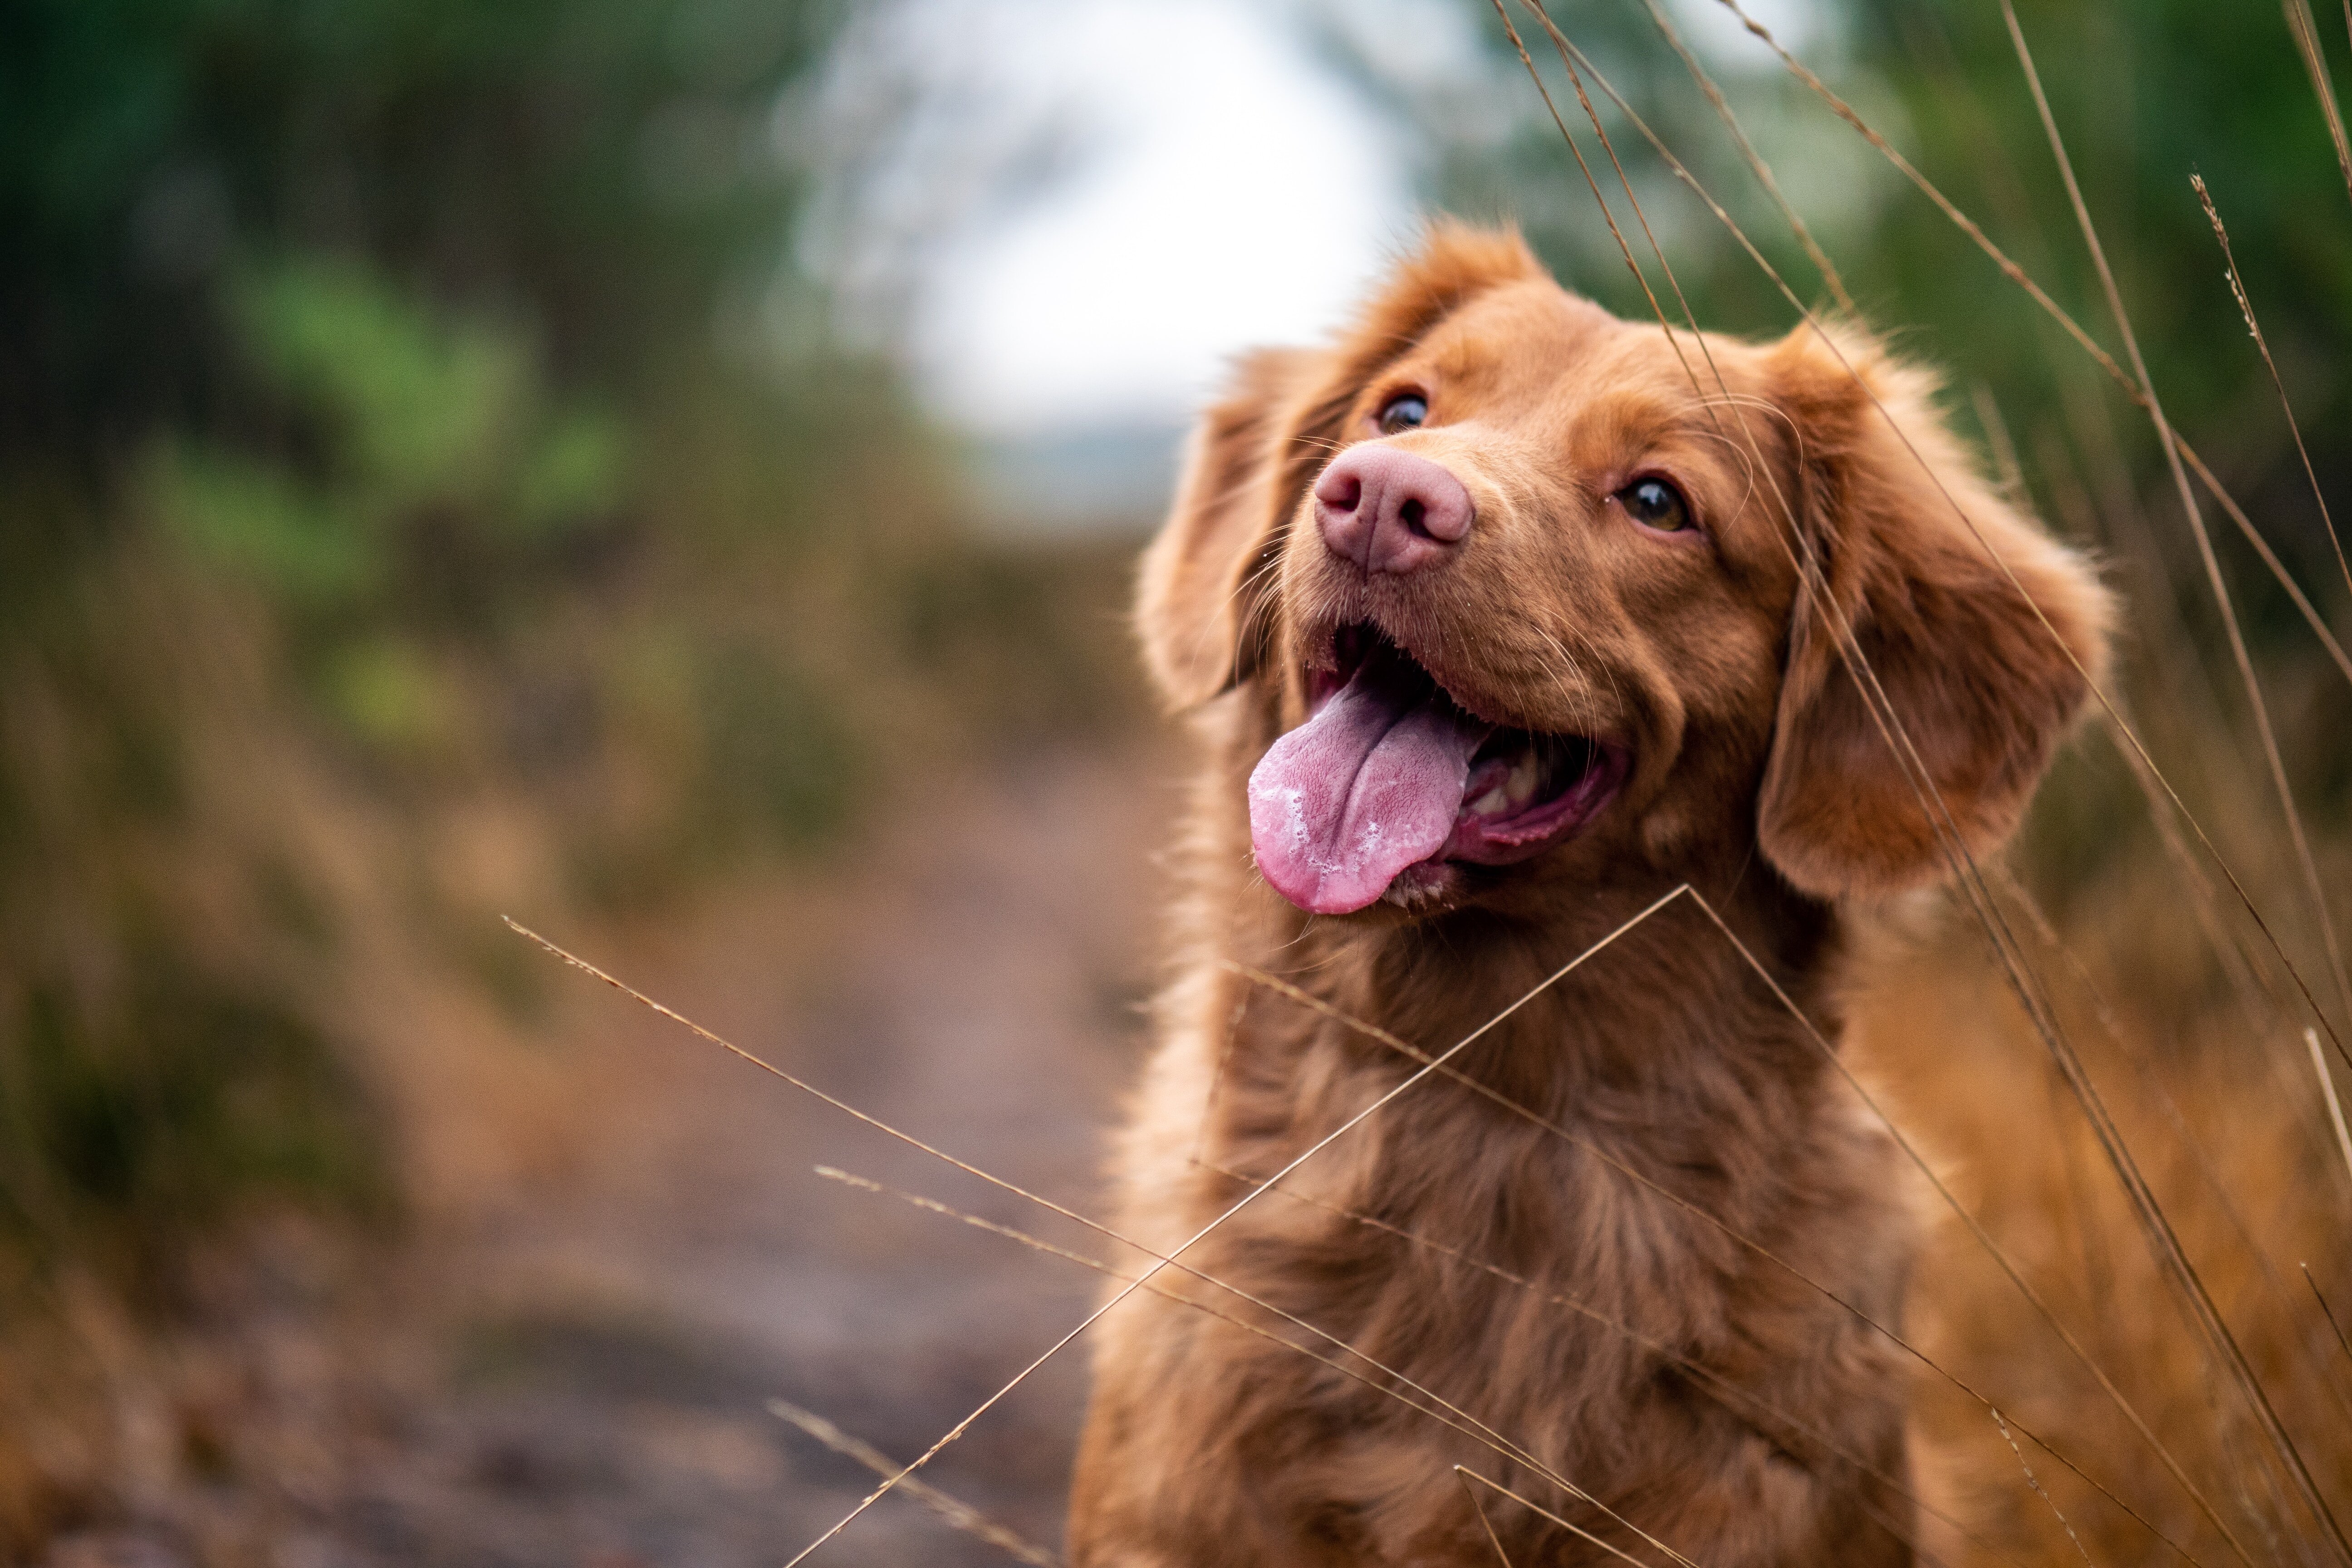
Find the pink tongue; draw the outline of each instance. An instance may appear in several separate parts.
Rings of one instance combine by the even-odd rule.
[[[1465,715],[1412,667],[1385,653],[1374,657],[1307,721],[1278,739],[1252,774],[1248,788],[1253,845],[1260,871],[1283,896],[1311,913],[1338,914],[1362,909],[1377,900],[1403,868],[1433,856],[1448,839],[1459,814],[1473,756],[1492,728]]]

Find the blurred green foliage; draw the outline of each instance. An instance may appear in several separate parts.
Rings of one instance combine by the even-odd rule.
[[[148,959],[119,1016],[99,1026],[54,989],[34,988],[12,1025],[16,1049],[0,1089],[0,1125],[10,1129],[10,1193],[37,1237],[54,1247],[97,1246],[104,1261],[152,1268],[257,1190],[299,1194],[365,1215],[383,1213],[390,1201],[381,1126],[365,1089],[312,1026],[276,1000],[174,974],[168,947]]]
[[[419,948],[382,923],[407,924],[515,1011],[468,932],[518,886],[438,847],[450,824],[494,798],[524,800],[505,858],[551,868],[522,894],[588,902],[653,898],[758,849],[811,852],[837,836],[891,724],[864,721],[865,673],[898,661],[895,619],[847,590],[945,545],[947,468],[889,376],[812,342],[785,357],[772,321],[813,312],[788,247],[801,193],[777,108],[840,20],[828,0],[32,0],[0,10],[0,1227],[47,1257],[87,1247],[146,1267],[258,1199],[380,1211],[391,1188],[388,1136],[349,1038],[351,967]]]
[[[2352,388],[2339,360],[2352,330],[2352,207],[2319,105],[2277,6],[2256,13],[2161,0],[2126,9],[2067,1],[2021,5],[2018,15],[2168,415],[2203,449],[2324,603],[2341,604],[2341,580],[2277,404],[2224,278],[2222,255],[2189,182],[2201,172],[2231,231],[2235,255],[2329,494],[2352,474]],[[1999,8],[1913,3],[1854,12],[1856,58],[1894,87],[1933,176],[2094,334],[2125,357]],[[1863,298],[1902,302],[1889,324],[1916,329],[1932,350],[1994,387],[2032,473],[2095,475],[2106,460],[2086,399],[2106,411],[2126,466],[2153,478],[2161,459],[2147,419],[2112,395],[2103,374],[1922,198],[1890,201],[1855,273]],[[2259,567],[2232,577],[2259,610],[2257,625],[2309,641]],[[2149,498],[2153,532],[2187,565],[2179,507]],[[2352,47],[2337,17],[2331,56],[2340,68]]]
[[[315,615],[346,614],[396,591],[395,563],[418,545],[413,536],[435,515],[479,517],[488,546],[509,552],[549,549],[614,512],[623,496],[624,433],[614,419],[582,407],[552,408],[536,353],[516,333],[491,323],[440,321],[362,269],[315,261],[290,264],[247,278],[235,294],[239,338],[310,439],[312,473],[184,439],[168,442],[157,455],[154,505],[202,558],[253,574],[272,599]]]
[[[1066,574],[1022,562],[984,563],[955,531],[951,454],[913,409],[893,370],[830,343],[823,292],[792,260],[807,158],[786,105],[844,19],[835,0],[31,0],[0,8],[0,1239],[41,1260],[96,1257],[157,1281],[194,1243],[270,1203],[378,1215],[396,1210],[399,1121],[365,1069],[383,994],[466,991],[524,1030],[543,1016],[538,973],[495,915],[636,909],[778,857],[832,853],[890,776],[930,776],[958,746],[1013,743],[1117,711],[1102,648],[1118,636],[1054,602]]]
[[[778,91],[819,49],[835,19],[824,0],[520,0],[492,5],[467,0],[26,0],[0,23],[0,298],[5,299],[0,428],[16,449],[102,457],[163,424],[215,428],[248,422],[225,309],[236,270],[260,258],[318,255],[379,270],[425,299],[511,310],[533,320],[569,378],[619,385],[680,344],[708,341],[712,304],[730,288],[765,287],[796,192],[766,138]]]

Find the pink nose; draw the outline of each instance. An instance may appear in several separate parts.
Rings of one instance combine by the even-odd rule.
[[[1321,532],[1330,551],[1369,573],[1403,574],[1424,569],[1442,560],[1469,531],[1475,513],[1471,498],[1458,479],[1437,462],[1381,443],[1362,443],[1345,451],[1327,468],[1314,488],[1315,513]]]

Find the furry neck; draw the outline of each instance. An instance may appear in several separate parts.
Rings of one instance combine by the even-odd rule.
[[[1843,942],[1835,911],[1790,891],[1759,867],[1744,879],[1722,878],[1709,895],[1696,879],[1634,874],[1559,898],[1537,919],[1472,907],[1410,924],[1304,919],[1260,888],[1249,900],[1258,919],[1235,923],[1229,957],[1285,981],[1360,1024],[1370,1025],[1433,1058],[1470,1039],[1448,1062],[1533,1109],[1558,1109],[1593,1094],[1669,1093],[1702,1066],[1729,1067],[1742,1079],[1759,1073],[1807,1076],[1822,1051],[1790,1003],[1831,1042],[1839,1031],[1831,983]],[[1394,1043],[1342,1025],[1336,1028],[1358,1054],[1412,1065]]]

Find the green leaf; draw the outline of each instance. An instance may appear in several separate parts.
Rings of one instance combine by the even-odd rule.
[[[416,646],[402,638],[388,636],[365,637],[344,645],[332,655],[323,671],[325,696],[332,713],[362,741],[388,752],[416,754],[438,749],[450,740],[457,726],[457,701],[447,681]]]
[[[386,566],[373,529],[362,518],[273,466],[193,441],[167,441],[157,447],[148,468],[148,494],[163,525],[201,560],[247,574],[274,596],[310,608],[333,606],[362,595],[378,583]]]
[[[381,277],[356,266],[311,258],[280,265],[250,277],[242,296],[242,313],[257,359],[292,392],[327,417],[339,468],[373,499],[394,509],[429,503],[486,503],[497,497],[512,448],[530,428],[540,395],[532,355],[520,334],[484,321],[451,321],[403,294]]]
[[[514,488],[511,504],[501,519],[509,531],[526,538],[541,538],[561,533],[612,511],[622,499],[626,435],[617,421],[599,414],[582,412],[558,420],[527,452]]]

